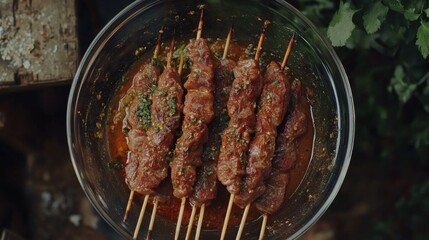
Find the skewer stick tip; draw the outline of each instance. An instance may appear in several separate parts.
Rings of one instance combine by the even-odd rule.
[[[157,196],[154,201],[153,210],[152,208],[152,213],[148,230],[146,238],[146,240],[151,240],[152,238],[152,232],[156,215],[158,204],[159,202]]]
[[[200,208],[200,210],[198,222],[196,232],[195,240],[199,240],[201,232],[202,226],[205,210],[205,204],[202,204]]]
[[[192,208],[192,210],[188,225],[188,227],[186,235],[185,240],[189,240],[192,232],[193,224],[195,217],[196,211],[196,207],[195,204]]]
[[[175,37],[173,35],[173,37],[170,44],[170,50],[169,55],[167,61],[167,68],[170,68],[171,66],[171,64],[174,52]]]
[[[266,226],[267,225],[268,215],[266,214],[263,215],[263,220],[260,233],[259,240],[263,240],[264,238]]]
[[[203,27],[203,21],[204,9],[205,8],[201,7],[201,12],[200,16],[199,23],[197,31],[197,35],[196,40],[199,40],[201,37],[201,35]]]
[[[244,210],[244,211],[240,224],[238,232],[236,238],[236,240],[240,240],[241,238],[242,233],[244,228],[249,211],[251,203],[247,204]]]
[[[235,196],[235,194],[231,194],[230,197],[228,205],[227,210],[225,217],[220,240],[224,240],[226,233],[226,232],[228,225],[229,220],[231,213],[231,211],[233,204]]]
[[[288,59],[291,52],[292,47],[294,40],[295,33],[294,32],[290,40],[284,56],[281,66],[281,70],[284,70],[285,67]]]
[[[177,240],[179,238],[181,225],[182,223],[183,216],[185,207],[186,199],[184,196],[181,200],[181,204],[179,212],[179,214],[176,226],[175,235],[174,239]]]
[[[223,54],[222,59],[226,59],[229,48],[230,43],[232,36],[232,34],[234,30],[234,26],[232,25],[231,24],[230,30],[229,30],[225,44],[224,50]]]
[[[157,59],[158,57],[159,51],[161,46],[161,42],[162,36],[164,32],[163,27],[162,26],[160,30],[159,31],[159,32],[156,45],[153,56],[154,59]]]
[[[133,239],[137,239],[138,235],[142,222],[143,218],[147,205],[149,197],[149,195],[146,195],[143,202],[142,206],[136,226],[133,236]]]
[[[258,45],[256,50],[255,59],[257,62],[259,59],[261,54],[262,48],[262,44],[265,38],[265,34],[268,26],[270,23],[270,21],[266,20],[265,19],[263,27],[259,40]]]
[[[133,202],[134,194],[136,192],[132,191],[131,190],[129,197],[125,212],[123,219],[123,223],[124,221],[125,223],[128,218],[131,208],[132,202]]]
[[[183,70],[184,60],[184,55],[185,54],[181,53],[180,58],[180,60],[177,73],[178,73],[179,77],[180,76]]]

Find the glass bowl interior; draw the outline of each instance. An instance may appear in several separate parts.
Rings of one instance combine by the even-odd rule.
[[[205,3],[203,38],[225,38],[230,25],[234,23],[235,29],[233,39],[239,42],[256,44],[261,30],[262,23],[259,19],[267,19],[271,21],[263,47],[270,57],[281,56],[293,32],[296,40],[288,66],[313,93],[311,101],[315,135],[311,161],[304,177],[296,191],[286,200],[286,204],[276,213],[269,217],[266,239],[277,239],[296,238],[306,230],[325,212],[337,193],[345,176],[350,160],[354,137],[354,112],[352,96],[347,77],[338,57],[328,43],[311,23],[300,13],[284,1],[222,1],[218,0],[198,1],[188,1],[160,0],[158,1],[138,1],[130,5],[109,22],[92,43],[83,58],[75,77],[70,94],[67,115],[67,131],[70,151],[77,176],[84,190],[91,202],[103,218],[117,231],[126,238],[131,238],[137,220],[140,207],[135,204],[127,222],[122,221],[129,193],[122,177],[108,167],[108,162],[114,159],[109,150],[108,136],[109,126],[109,118],[112,113],[111,104],[123,82],[122,77],[140,57],[134,53],[138,48],[147,51],[153,48],[160,26],[165,28],[164,42],[168,42],[174,33],[177,39],[193,39],[199,18],[198,4]],[[173,238],[176,223],[157,217],[153,234],[154,239]],[[243,239],[258,239],[261,219],[246,224],[243,235]],[[221,233],[216,230],[204,230],[201,235],[202,239],[218,239]],[[227,239],[235,237],[236,229],[231,228],[227,234]],[[142,226],[148,226],[150,213],[146,213]],[[146,228],[142,228],[139,236],[145,236]]]

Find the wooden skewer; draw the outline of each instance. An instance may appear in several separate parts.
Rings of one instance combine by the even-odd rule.
[[[191,215],[189,220],[187,232],[185,240],[189,240],[191,235],[193,224],[195,217],[196,210],[196,206],[194,205],[192,208],[192,210]]]
[[[256,51],[255,58],[253,58],[257,61],[259,60],[261,53],[262,49],[262,45],[264,41],[265,37],[266,30],[268,26],[270,23],[267,19],[266,21],[265,19],[264,24],[259,40],[258,45]]]
[[[232,34],[234,30],[233,26],[231,26],[229,31],[227,37],[225,44],[224,50],[223,54],[222,59],[226,59],[229,48],[230,43],[232,36]]]
[[[182,224],[184,210],[185,208],[186,201],[186,197],[182,197],[181,202],[180,211],[179,209],[179,214],[176,226],[175,236],[175,240],[177,240],[180,234],[181,222]],[[191,210],[194,211],[194,210],[195,209]],[[189,226],[188,227],[189,229]]]
[[[241,237],[244,227],[249,211],[250,207],[250,204],[248,204],[245,208],[241,222],[239,228],[236,238],[236,240],[240,240],[241,238]]]
[[[181,207],[180,207],[178,219],[176,225],[175,238],[173,239],[177,240],[179,236],[180,232],[181,225],[183,217],[183,214],[185,206],[186,201],[186,197],[182,197],[181,202]],[[203,26],[203,18],[204,10],[202,7],[201,12],[198,26],[196,40],[199,40],[201,37]],[[183,57],[182,55],[181,62],[182,62],[181,64],[183,65]],[[182,71],[180,71],[179,76],[181,72]],[[194,212],[194,209],[193,210]],[[188,227],[189,229],[189,226]]]
[[[205,212],[205,204],[202,204],[200,208],[199,219],[198,218],[198,223],[197,227],[196,232],[195,240],[199,240],[202,226],[204,214]]]
[[[291,51],[294,40],[294,36],[295,34],[294,32],[290,40],[286,51],[281,65],[281,70],[284,70],[285,67]]]
[[[181,205],[179,213],[178,220],[176,225],[175,238],[173,239],[177,240],[179,236],[180,232],[181,225],[183,217],[185,207],[186,199],[184,196],[181,201]]]
[[[156,59],[158,56],[161,46],[161,42],[162,36],[164,32],[163,27],[161,27],[161,28],[158,35],[157,42],[154,52],[154,58]]]
[[[140,229],[143,218],[147,205],[149,197],[149,195],[146,195],[143,202],[141,210],[139,216],[137,224],[133,235],[133,239],[137,239],[138,234]]]
[[[129,197],[126,208],[125,213],[123,218],[123,222],[125,222],[128,218],[131,208],[135,192],[136,191],[131,191]],[[155,49],[154,48],[153,58],[156,59],[158,58],[159,50],[160,52],[161,42],[162,36],[164,32],[162,26],[161,28],[158,35],[157,42]],[[144,212],[143,213],[144,215]]]
[[[263,240],[264,238],[265,231],[267,223],[268,217],[268,215],[266,214],[263,215],[263,220],[260,233],[259,240]]]
[[[198,30],[197,28],[197,33],[196,40],[199,40],[201,37],[203,26],[203,18],[204,10],[202,7],[199,21]]]
[[[152,232],[156,214],[159,201],[157,197],[156,197],[154,201],[153,210],[152,208],[152,213],[149,226],[146,238],[146,240],[150,240],[151,238]]]
[[[290,40],[286,51],[281,65],[281,70],[284,70],[285,67],[288,59],[291,52],[292,47],[294,40],[294,34],[293,34]],[[259,239],[263,239],[264,237],[266,226],[268,218],[268,215],[265,213],[263,217],[263,220],[260,233]],[[243,217],[242,221],[248,216],[243,215]],[[247,209],[248,205],[250,208],[250,203],[246,206]]]
[[[229,201],[226,215],[224,220],[224,224],[222,229],[221,238],[219,239],[223,240],[225,236],[227,227],[229,220],[231,211],[235,196],[235,194],[231,194],[230,197]],[[263,42],[265,38],[266,29],[270,23],[267,19],[264,23],[262,31],[259,39],[258,44],[255,55],[255,60],[258,61],[261,55],[262,47]],[[244,227],[244,223],[240,224],[240,228]],[[246,214],[246,209],[250,208],[246,205],[245,212]],[[239,232],[239,233],[241,237],[240,229]],[[247,213],[246,215],[245,213],[246,217],[247,219]],[[244,221],[245,223],[245,219],[244,217]],[[243,223],[243,218],[242,221]],[[242,229],[241,230],[242,233]]]
[[[125,222],[128,218],[131,208],[131,207],[133,200],[135,192],[136,191],[131,191],[129,197],[128,202],[127,204],[125,213],[123,218],[123,222]]]
[[[235,194],[231,194],[230,197],[227,209],[226,215],[225,217],[220,239],[223,240],[224,240],[228,224],[231,213],[231,211],[233,204],[235,196]]]

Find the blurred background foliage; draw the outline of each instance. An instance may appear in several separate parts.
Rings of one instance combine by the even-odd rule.
[[[356,112],[356,134],[354,152],[348,175],[342,188],[332,207],[332,211],[340,210],[349,211],[350,216],[341,220],[353,222],[353,226],[336,221],[336,239],[427,239],[429,235],[429,78],[429,0],[361,0],[357,1],[303,0],[290,2],[314,23],[331,42],[342,61],[348,74],[354,97]],[[330,210],[326,218],[330,217]]]

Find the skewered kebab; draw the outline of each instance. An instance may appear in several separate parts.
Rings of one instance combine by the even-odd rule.
[[[233,70],[236,65],[235,61],[226,58],[233,31],[233,27],[231,27],[229,31],[225,44],[223,55],[215,69],[214,94],[215,99],[214,108],[214,117],[213,122],[209,126],[212,131],[210,131],[210,138],[212,140],[205,145],[203,155],[203,165],[198,169],[197,176],[197,180],[194,191],[189,201],[193,204],[193,209],[200,205],[200,210],[195,239],[199,239],[204,216],[205,206],[215,199],[217,194],[217,178],[216,169],[217,159],[219,155],[220,147],[219,141],[214,140],[216,139],[220,139],[220,132],[222,132],[226,126],[223,122],[227,117],[226,106],[233,78]],[[188,230],[192,228],[189,226]]]
[[[203,10],[202,8],[198,28],[196,40],[191,40],[184,50],[184,55],[188,58],[191,63],[190,72],[184,86],[187,91],[185,98],[183,113],[184,117],[182,125],[182,134],[176,142],[175,155],[173,160],[170,164],[171,168],[171,178],[174,190],[173,195],[178,198],[182,198],[182,203],[185,202],[187,197],[192,193],[196,178],[196,168],[202,164],[201,158],[203,147],[208,139],[209,130],[207,125],[212,121],[214,115],[213,106],[214,99],[213,94],[213,89],[214,67],[212,56],[209,46],[206,40],[201,38],[201,34],[203,25]],[[179,214],[178,227],[175,238],[177,239],[180,228],[181,217]],[[195,209],[193,209],[191,220],[195,215]],[[188,231],[187,236],[191,233]]]
[[[249,151],[249,158],[246,170],[246,175],[242,190],[235,198],[235,204],[245,209],[240,226],[237,239],[241,238],[241,233],[244,226],[251,203],[265,192],[266,188],[264,181],[268,176],[271,171],[271,163],[275,150],[275,145],[277,134],[277,128],[282,122],[288,108],[291,92],[289,80],[283,72],[293,43],[294,37],[292,36],[285,54],[281,67],[274,61],[270,62],[264,76],[264,85],[261,96],[259,100],[259,109],[257,115],[256,133],[250,144]]]
[[[219,157],[217,175],[220,182],[226,186],[231,195],[221,235],[221,240],[224,239],[228,223],[233,201],[235,194],[239,193],[243,175],[245,174],[246,160],[246,155],[250,140],[251,134],[253,133],[256,122],[255,110],[256,106],[256,102],[262,90],[262,78],[259,69],[259,65],[258,61],[261,53],[262,45],[265,36],[265,32],[269,22],[265,20],[264,25],[259,41],[254,59],[240,60],[237,64],[233,71],[235,78],[233,82],[232,87],[227,104],[228,113],[230,120],[227,127],[222,134],[222,144]]]
[[[285,124],[279,129],[279,137],[277,138],[276,155],[273,160],[273,170],[270,174],[267,180],[267,188],[264,194],[257,199],[255,205],[257,209],[264,213],[263,222],[260,238],[263,237],[268,216],[278,210],[284,201],[285,194],[289,179],[289,173],[295,164],[297,159],[298,143],[297,144],[298,139],[306,133],[308,117],[305,112],[302,111],[305,99],[302,95],[302,88],[300,80],[295,80],[292,84],[292,90],[291,109],[290,114],[287,118]]]
[[[175,132],[179,127],[181,112],[183,105],[182,100],[183,94],[183,90],[180,84],[180,78],[175,69],[171,67],[171,63],[174,49],[174,37],[170,47],[170,55],[167,62],[167,66],[159,78],[156,92],[153,96],[153,102],[151,108],[151,125],[147,132],[147,136],[142,143],[142,150],[139,155],[138,161],[131,165],[129,163],[125,168],[127,183],[132,190],[145,196],[139,220],[142,219],[149,195],[155,195],[154,204],[154,213],[159,200],[156,190],[158,186],[168,175],[168,159],[171,149],[174,142]],[[136,238],[138,234],[141,222],[139,221],[133,236]],[[147,234],[150,235],[150,229]]]
[[[151,98],[153,92],[152,90],[156,87],[159,74],[158,67],[154,65],[151,60],[151,63],[147,63],[140,66],[138,72],[134,75],[132,85],[128,90],[126,96],[132,94],[136,94],[130,104],[125,110],[127,113],[123,120],[123,127],[124,131],[127,135],[126,140],[129,148],[128,157],[130,164],[133,164],[137,159],[137,152],[141,151],[141,146],[143,141],[147,134],[146,132],[150,126],[151,118],[150,108],[152,103]],[[162,28],[159,33],[156,46],[154,52],[153,57],[154,61],[158,58],[163,30]],[[131,207],[135,191],[131,191],[124,216],[123,221],[127,220]],[[119,104],[126,104],[125,98]]]

